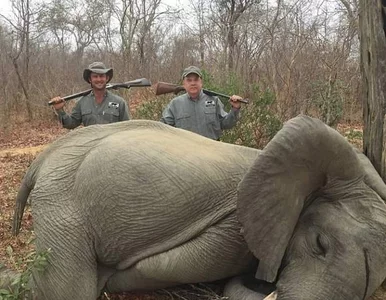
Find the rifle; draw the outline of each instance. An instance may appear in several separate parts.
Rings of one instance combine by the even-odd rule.
[[[142,79],[138,79],[131,81],[120,83],[114,83],[108,84],[106,85],[106,89],[113,89],[117,90],[119,88],[126,88],[128,89],[132,87],[144,87],[151,86],[151,82],[148,79],[144,78],[140,78]],[[92,89],[88,89],[88,90],[70,95],[61,98],[66,101],[87,95],[92,91]],[[49,100],[48,105],[52,105],[54,104],[51,100],[50,102]]]
[[[154,87],[156,95],[160,95],[169,93],[173,93],[177,95],[179,93],[186,90],[183,86],[182,86],[174,84],[162,82],[157,82]],[[228,99],[231,97],[228,95],[205,89],[202,89],[205,94],[209,96],[218,96],[223,97]],[[249,103],[249,99],[241,99],[237,101],[247,104]]]

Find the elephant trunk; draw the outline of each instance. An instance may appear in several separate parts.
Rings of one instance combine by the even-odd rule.
[[[230,300],[262,300],[266,299],[267,295],[276,289],[276,285],[264,281],[258,280],[252,275],[245,275],[237,276],[228,281],[225,286],[222,294]]]

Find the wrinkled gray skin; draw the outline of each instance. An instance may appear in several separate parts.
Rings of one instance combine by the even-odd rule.
[[[361,163],[352,147],[338,133],[316,120],[303,116],[290,120],[263,151],[213,141],[195,134],[152,121],[131,121],[83,128],[70,133],[55,142],[32,163],[23,180],[17,199],[13,232],[18,233],[25,204],[30,194],[38,252],[51,247],[50,264],[43,274],[34,274],[37,299],[96,299],[104,287],[111,292],[155,289],[186,283],[211,281],[251,271],[256,272],[257,278],[272,282],[278,275],[277,290],[278,299],[336,299],[358,300],[370,296],[386,276],[386,260],[384,251],[386,236],[386,207],[379,195],[384,196],[386,187],[365,158]],[[242,300],[250,297],[251,290],[246,289],[232,297]],[[241,287],[236,280],[225,289],[231,295]],[[256,299],[262,299],[262,295],[253,294]],[[259,259],[257,270],[255,257]]]

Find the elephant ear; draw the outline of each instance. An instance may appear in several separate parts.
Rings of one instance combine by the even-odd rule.
[[[238,186],[237,214],[243,228],[243,234],[249,248],[259,261],[256,278],[271,282],[275,280],[279,268],[287,246],[306,200],[309,195],[324,185],[331,179],[337,179],[345,181],[360,179],[363,173],[358,158],[351,145],[336,131],[319,120],[301,115],[288,121],[269,143],[259,155]]]

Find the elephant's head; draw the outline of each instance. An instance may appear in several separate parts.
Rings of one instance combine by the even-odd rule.
[[[369,165],[340,134],[320,121],[304,116],[300,116],[289,121],[261,153],[239,185],[238,196],[238,215],[243,227],[244,236],[250,249],[259,260],[259,264],[256,277],[270,282],[277,280],[277,299],[327,299],[331,300],[344,299],[356,300],[365,299],[373,293],[386,276],[386,206],[380,196],[385,195],[385,185],[379,182],[375,171],[368,169]]]

